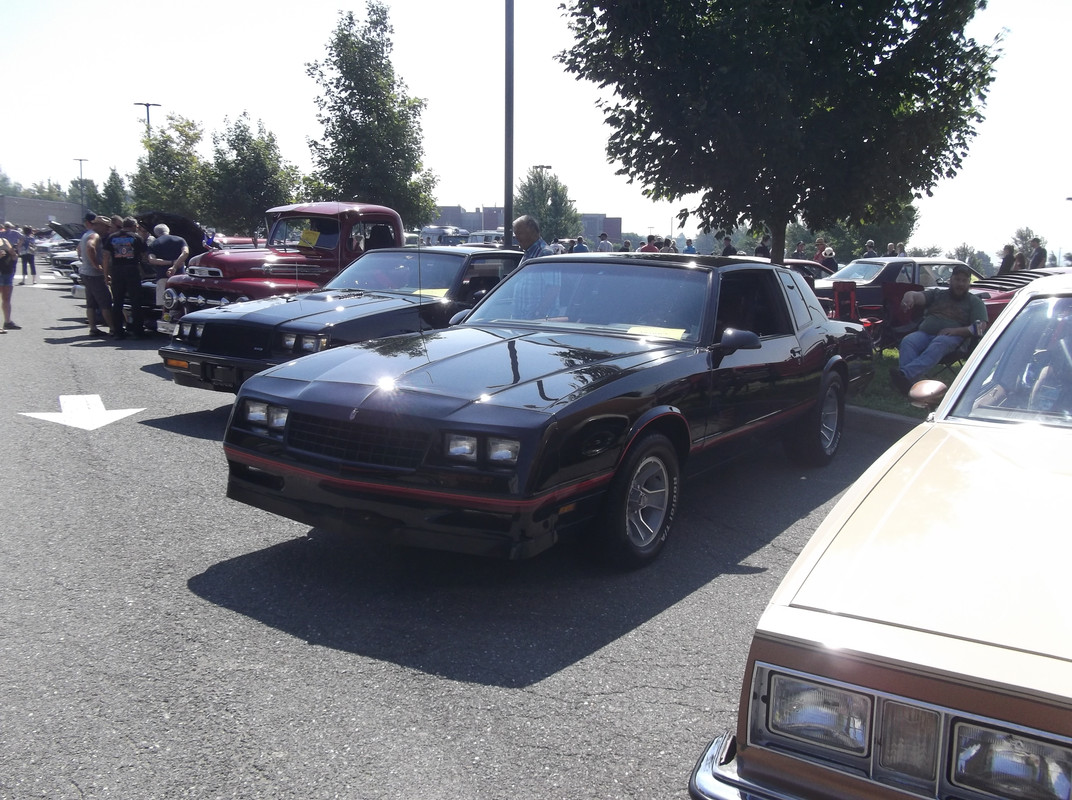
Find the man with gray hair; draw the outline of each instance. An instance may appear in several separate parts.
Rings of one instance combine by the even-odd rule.
[[[170,233],[169,227],[162,223],[155,226],[153,230],[155,238],[148,246],[147,264],[155,268],[156,279],[156,306],[162,306],[167,279],[172,275],[182,272],[189,254],[189,248],[187,242],[181,237]]]

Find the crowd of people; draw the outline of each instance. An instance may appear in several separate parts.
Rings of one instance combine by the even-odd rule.
[[[134,217],[106,216],[89,212],[84,217],[85,230],[77,245],[79,280],[85,291],[87,324],[89,336],[120,339],[146,337],[140,293],[145,269],[153,270],[156,280],[156,304],[161,305],[167,277],[183,269],[190,249],[183,238],[172,234],[167,224],[158,224],[150,233]],[[4,321],[1,332],[21,329],[11,318],[11,301],[17,258],[22,262],[22,285],[28,278],[36,284],[34,256],[36,241],[31,228],[25,226],[21,233],[7,221],[0,236],[0,300]],[[128,302],[130,307],[130,323],[126,321],[124,306]]]

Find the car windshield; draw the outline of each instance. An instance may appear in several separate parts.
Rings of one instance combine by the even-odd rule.
[[[325,217],[292,217],[279,220],[273,228],[267,246],[279,249],[285,249],[297,247],[334,250],[339,241],[339,224],[337,219]]]
[[[949,416],[970,419],[1003,422],[1030,422],[1072,427],[1072,297],[1040,297],[1027,304],[990,347],[975,369]]]
[[[828,277],[831,281],[846,281],[867,282],[873,279],[883,269],[885,265],[880,263],[857,261],[850,264]]]
[[[384,291],[415,295],[444,296],[453,284],[464,261],[464,254],[431,253],[412,249],[404,251],[372,251],[358,259],[324,286],[325,290],[363,290]]]
[[[571,262],[558,257],[552,261],[529,263],[505,280],[466,320],[467,324],[522,324],[561,329],[591,330],[694,341],[699,338],[710,276],[709,271],[668,266],[634,265],[617,263]]]

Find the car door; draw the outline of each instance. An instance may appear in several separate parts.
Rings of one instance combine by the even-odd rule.
[[[749,269],[721,270],[716,315],[715,346],[712,350],[712,394],[707,429],[708,438],[718,437],[763,425],[782,409],[798,389],[792,384],[801,371],[802,352],[793,327],[785,293],[779,284],[779,273],[772,269]],[[725,330],[730,328],[751,331],[759,337],[760,349],[740,349],[728,354],[721,353],[718,344]]]

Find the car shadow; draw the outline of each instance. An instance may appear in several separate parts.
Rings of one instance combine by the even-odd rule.
[[[233,405],[227,404],[214,409],[171,415],[150,419],[139,419],[139,424],[190,437],[222,442],[228,418]]]
[[[746,563],[751,556],[836,496],[891,442],[887,440],[856,456],[850,469],[806,471],[789,466],[779,448],[756,452],[686,481],[675,529],[658,561],[643,569],[621,573],[585,558],[580,542],[562,542],[534,559],[518,562],[504,562],[425,550],[398,548],[359,537],[344,537],[313,529],[305,536],[216,564],[188,580],[189,589],[201,598],[316,645],[386,661],[448,679],[512,688],[530,686],[582,659],[647,622],[719,576],[764,571]],[[718,625],[718,619],[703,619],[695,624]]]

